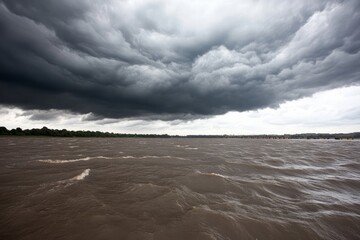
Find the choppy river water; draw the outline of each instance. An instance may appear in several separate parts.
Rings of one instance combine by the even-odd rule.
[[[163,240],[222,239],[360,239],[360,141],[310,140],[218,139],[206,139],[78,138],[0,137],[0,239],[159,239]]]

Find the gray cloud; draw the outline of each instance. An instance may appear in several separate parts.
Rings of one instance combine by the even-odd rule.
[[[58,120],[63,117],[71,116],[75,116],[76,114],[70,112],[65,110],[66,111],[62,110],[48,109],[50,110],[31,110],[23,111],[22,113],[18,113],[17,112],[16,117],[26,117],[28,120],[33,121],[49,121]],[[1,107],[5,107],[6,110],[6,107],[4,106],[0,106]]]
[[[225,2],[217,1],[184,3],[175,1],[75,1],[41,1],[1,0],[0,5],[0,90],[0,103],[15,105],[27,109],[61,109],[81,113],[93,113],[83,120],[96,121],[102,118],[181,119],[198,118],[234,110],[243,111],[276,106],[282,102],[310,95],[318,91],[359,83],[360,69],[360,13],[360,3],[354,0],[342,1],[289,1],[280,3],[276,1],[259,1]]]

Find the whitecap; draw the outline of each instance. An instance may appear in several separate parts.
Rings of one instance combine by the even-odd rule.
[[[79,146],[72,145],[70,146],[68,147],[70,148],[79,148]]]
[[[188,150],[198,150],[198,148],[189,146],[190,145],[175,145],[176,147],[181,148]]]
[[[69,179],[61,180],[57,182],[56,183],[57,186],[64,185],[65,185],[65,187],[69,186],[73,184],[77,181],[84,180],[88,175],[89,177],[90,171],[90,169],[85,169],[82,173],[73,177]]]
[[[87,169],[85,170],[80,174],[68,180],[69,181],[77,181],[85,179],[85,177],[87,177],[90,173],[90,169]]]
[[[196,171],[196,174],[204,175],[209,176],[214,176],[223,178],[228,179],[231,177],[229,176],[223,175],[218,173],[210,172],[210,173],[198,171]]]
[[[55,182],[42,185],[42,187],[38,190],[41,191],[41,192],[47,189],[50,192],[56,191],[60,189],[66,188],[74,184],[79,181],[84,180],[90,173],[90,169],[86,169],[81,173],[80,174],[68,179],[62,180]]]
[[[91,159],[90,157],[87,157],[83,158],[74,159],[66,160],[58,160],[48,159],[42,160],[38,160],[38,162],[42,162],[46,163],[57,164],[68,163],[82,161],[87,161]]]
[[[162,156],[150,155],[147,155],[143,156],[137,156],[139,157],[131,156],[123,156],[120,158],[127,159],[162,159],[166,158],[169,159],[173,159],[186,160],[185,158],[172,156],[166,155],[168,156]]]
[[[74,159],[64,160],[55,160],[51,159],[39,160],[36,161],[40,162],[55,164],[58,164],[69,163],[81,161],[88,161],[92,159],[113,159],[110,157],[100,156],[96,156],[94,157],[87,157]]]
[[[95,159],[97,158],[104,159],[113,159],[113,157],[99,156],[95,156],[97,157],[91,157]]]
[[[176,147],[181,148],[186,148],[190,146],[188,145],[176,145]]]

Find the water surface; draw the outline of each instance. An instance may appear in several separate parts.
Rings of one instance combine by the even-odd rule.
[[[0,137],[0,239],[155,239],[172,240],[199,239],[360,239],[360,141],[310,140],[219,139],[182,139],[63,138]]]

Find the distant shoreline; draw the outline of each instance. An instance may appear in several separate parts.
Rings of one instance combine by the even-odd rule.
[[[284,134],[280,135],[272,134],[244,135],[189,135],[181,136],[177,135],[159,134],[131,134],[115,133],[95,131],[75,131],[63,129],[62,130],[56,129],[50,129],[46,127],[39,129],[25,129],[17,128],[9,130],[4,127],[0,127],[0,136],[20,136],[57,137],[74,137],[107,138],[230,138],[253,139],[324,139],[347,140],[360,139],[360,132],[346,133],[338,133],[334,134],[330,133],[313,133],[291,134]]]

